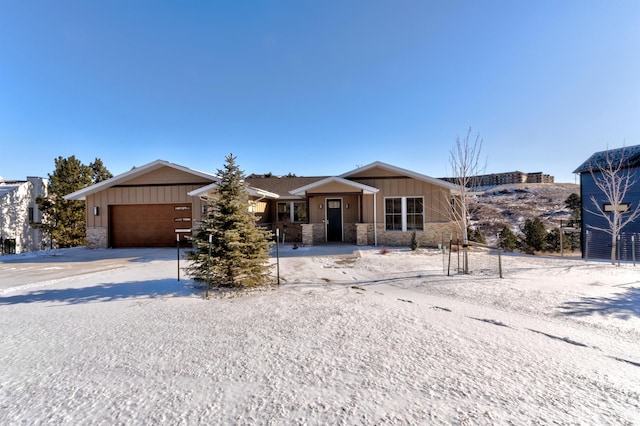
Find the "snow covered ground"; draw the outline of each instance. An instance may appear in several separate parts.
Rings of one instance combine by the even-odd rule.
[[[332,256],[318,247],[281,250],[280,269],[282,285],[236,297],[222,296],[206,301],[185,276],[177,282],[176,250],[66,250],[37,255],[0,257],[0,424],[517,424],[640,424],[640,267],[570,259],[517,256],[503,256],[504,280],[491,272],[446,276],[442,253],[427,251],[364,249],[353,255]],[[494,265],[493,257],[475,252],[471,260]]]

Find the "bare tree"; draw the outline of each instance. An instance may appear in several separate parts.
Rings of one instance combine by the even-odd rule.
[[[471,135],[472,131],[469,127],[465,138],[456,137],[456,143],[454,148],[450,152],[450,159],[451,175],[453,179],[453,183],[458,187],[457,201],[451,210],[453,219],[458,226],[462,236],[463,244],[463,272],[468,274],[468,258],[467,254],[468,238],[468,231],[470,223],[470,211],[473,199],[473,195],[468,191],[476,186],[476,178],[485,170],[485,165],[480,165],[480,157],[483,141],[478,133],[474,140]]]
[[[604,218],[608,227],[601,227],[590,225],[589,228],[605,232],[611,236],[611,263],[615,265],[617,246],[617,241],[621,231],[626,225],[640,217],[640,203],[632,208],[629,203],[624,202],[626,195],[638,181],[638,176],[632,173],[632,169],[626,167],[628,159],[624,149],[618,159],[614,158],[607,149],[603,163],[594,166],[593,162],[589,164],[589,171],[597,188],[601,191],[606,199],[605,204],[592,195],[590,199],[594,209],[584,209],[588,212]]]

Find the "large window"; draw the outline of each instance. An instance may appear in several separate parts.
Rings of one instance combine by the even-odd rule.
[[[402,231],[402,198],[386,198],[385,201],[385,216],[386,230],[395,230]]]
[[[385,198],[385,229],[388,231],[420,231],[424,229],[424,201],[422,197],[396,197],[392,198]]]
[[[277,221],[282,222],[301,223],[307,221],[307,217],[306,202],[277,202]]]

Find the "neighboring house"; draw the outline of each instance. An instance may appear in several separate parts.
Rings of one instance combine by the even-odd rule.
[[[27,177],[27,181],[6,181],[0,178],[0,238],[2,247],[9,247],[9,243],[4,242],[9,239],[12,248],[17,253],[36,251],[44,248],[48,244],[42,232],[35,226],[43,220],[36,201],[37,196],[46,196],[47,180],[39,177]]]
[[[635,184],[627,193],[623,203],[629,205],[624,208],[633,209],[640,203],[640,145],[599,152],[595,153],[576,169],[574,173],[580,174],[580,191],[582,206],[582,225],[583,257],[606,259],[611,259],[611,236],[605,232],[594,228],[608,228],[606,219],[599,214],[595,213],[596,209],[591,199],[592,195],[606,212],[608,202],[604,194],[596,185],[594,178],[598,179],[601,175],[601,170],[607,167],[607,157],[611,160],[612,164],[618,165],[622,159],[623,168],[621,173],[630,173]],[[635,244],[638,248],[640,233],[640,220],[628,224],[621,231],[619,248],[621,260],[631,260],[633,250],[631,236],[634,236]]]
[[[295,241],[308,245],[330,242],[346,242],[361,245],[409,245],[414,230],[421,245],[436,246],[456,232],[456,226],[450,217],[451,202],[458,188],[447,182],[380,162],[376,162],[338,176],[318,177],[263,177],[252,175],[246,179],[254,213],[259,217],[258,224],[273,229],[279,228],[286,241]],[[203,209],[207,196],[217,188],[218,177],[159,160],[69,195],[66,199],[87,200],[87,246],[95,247],[175,246],[175,235],[180,234],[182,239],[189,237],[205,213]]]

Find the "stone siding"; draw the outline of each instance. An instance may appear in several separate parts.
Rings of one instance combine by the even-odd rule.
[[[356,226],[356,235],[357,233],[356,244],[359,246],[370,245],[369,240],[369,230],[371,229],[370,224],[364,223],[357,223]]]
[[[313,238],[314,234],[313,229],[313,224],[302,224],[301,227],[302,240],[302,244],[306,246],[311,246],[314,242]]]
[[[354,223],[345,223],[343,227],[344,236],[343,237],[343,241],[347,243],[354,243],[354,245],[357,241],[357,233],[356,224]]]
[[[426,223],[423,231],[417,231],[416,236],[420,247],[437,247],[443,243],[443,237],[446,243],[448,243],[451,233],[457,229],[455,223]],[[403,232],[395,231],[385,231],[384,224],[378,224],[377,228],[378,232],[378,245],[399,246],[410,246],[411,241],[412,231]]]
[[[103,227],[86,227],[86,246],[90,249],[107,248],[107,229]]]

